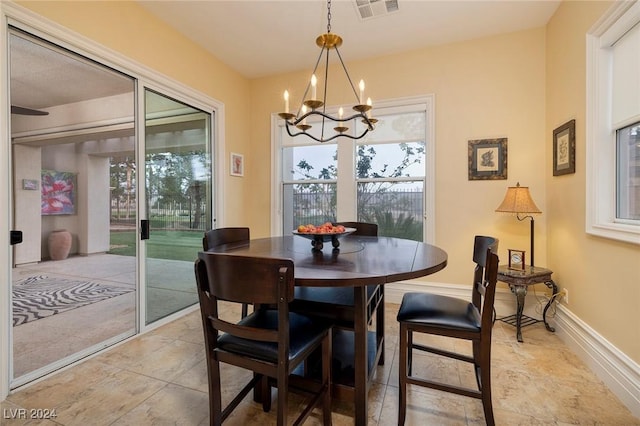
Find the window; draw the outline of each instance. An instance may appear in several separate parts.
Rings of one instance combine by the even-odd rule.
[[[375,132],[363,142],[356,142],[356,163],[355,176],[357,192],[356,197],[357,216],[358,221],[378,223],[380,235],[397,237],[423,241],[425,166],[425,144],[426,124],[424,111],[401,111],[383,115],[384,119],[379,122]]]
[[[616,200],[617,200],[616,211],[616,217],[621,220],[636,221],[640,221],[640,121],[630,126],[617,130],[617,163],[616,167],[617,171]]]
[[[640,244],[640,36],[640,3],[618,2],[609,11],[587,35],[587,193],[586,232],[595,235]]]
[[[378,121],[375,131],[358,140],[339,138],[331,142],[322,144],[305,137],[290,138],[281,121],[274,118],[275,174],[273,184],[274,198],[279,214],[274,217],[271,230],[275,234],[285,234],[301,224],[318,224],[328,221],[353,220],[378,223],[380,235],[433,242],[435,228],[433,208],[434,190],[433,104],[431,96],[377,103],[374,114]]]

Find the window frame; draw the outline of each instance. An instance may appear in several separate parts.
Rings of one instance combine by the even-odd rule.
[[[436,227],[435,218],[435,169],[436,165],[435,152],[435,95],[428,95],[376,101],[375,108],[396,109],[403,110],[420,105],[424,106],[425,120],[425,164],[424,187],[424,213],[423,222],[424,228],[423,241],[430,244],[435,244],[435,231]],[[283,199],[282,181],[282,150],[284,145],[280,137],[282,133],[283,122],[276,113],[272,113],[271,133],[272,173],[271,206],[271,235],[284,235],[282,203]],[[339,213],[348,214],[355,218],[357,213],[355,200],[356,184],[357,180],[354,174],[354,165],[347,165],[343,164],[338,166],[340,170],[338,174],[338,203],[348,204],[343,211],[342,205],[338,213],[338,220],[345,220]],[[356,144],[362,144],[362,141],[355,141],[350,139],[338,138],[337,140],[339,155],[341,150],[351,150],[354,157]],[[293,144],[287,144],[286,146],[303,145],[316,141],[301,139]],[[337,112],[337,108],[326,108],[329,113]],[[344,195],[349,191],[344,191],[345,186],[349,188],[351,195]]]
[[[586,139],[586,234],[632,243],[640,244],[640,221],[619,219],[616,217],[617,205],[616,195],[617,183],[616,148],[616,130],[637,122],[640,118],[640,114],[613,124],[611,114],[613,101],[611,87],[612,72],[611,67],[612,52],[609,48],[633,26],[640,24],[640,2],[616,2],[588,32],[586,36],[586,100],[587,104]]]

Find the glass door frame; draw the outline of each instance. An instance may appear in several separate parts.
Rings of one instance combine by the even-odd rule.
[[[211,141],[210,151],[211,159],[211,187],[214,193],[211,199],[211,223],[207,224],[212,228],[220,216],[218,212],[220,203],[219,195],[222,191],[215,190],[219,187],[220,170],[224,170],[224,165],[218,160],[221,156],[217,152],[220,148],[216,142],[220,132],[215,132],[219,125],[218,110],[212,109],[210,105],[204,104],[179,92],[171,90],[147,80],[139,79],[136,89],[136,147],[136,157],[137,171],[136,188],[138,200],[137,223],[137,248],[138,270],[137,284],[138,292],[138,312],[137,326],[140,333],[153,329],[172,321],[188,312],[198,309],[198,304],[191,306],[147,324],[147,294],[146,290],[147,274],[147,240],[141,238],[142,231],[141,224],[143,219],[149,220],[146,202],[147,196],[147,189],[145,184],[146,168],[145,154],[146,150],[146,124],[145,97],[147,91],[151,91],[171,99],[188,105],[205,113],[210,114],[209,127],[207,131]]]

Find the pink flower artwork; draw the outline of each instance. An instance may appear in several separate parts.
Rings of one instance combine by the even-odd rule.
[[[75,173],[46,170],[42,170],[41,177],[42,177],[41,190],[41,215],[66,215],[75,214],[75,197],[76,177]]]

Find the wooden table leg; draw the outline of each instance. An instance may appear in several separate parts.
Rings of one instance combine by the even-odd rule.
[[[368,371],[368,349],[367,338],[368,332],[367,323],[366,300],[367,293],[365,286],[355,286],[354,291],[354,342],[355,346],[354,351],[354,366],[355,372],[354,385],[355,426],[363,426],[367,425],[368,417],[367,391]]]

